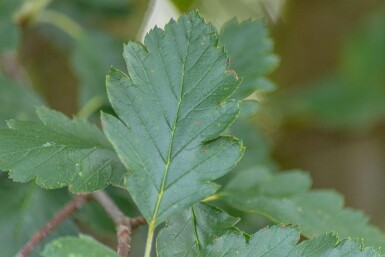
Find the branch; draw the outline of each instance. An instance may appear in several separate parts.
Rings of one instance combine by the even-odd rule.
[[[82,206],[86,202],[91,199],[89,194],[83,194],[81,195],[77,195],[72,201],[68,203],[46,224],[38,231],[34,234],[33,234],[31,238],[15,256],[16,257],[25,257],[29,255],[42,240],[60,224],[69,216]]]
[[[93,198],[101,205],[108,215],[113,221],[115,223],[118,241],[117,252],[121,257],[126,257],[130,254],[132,235],[132,231],[142,225],[147,224],[143,217],[134,218],[130,218],[125,215],[114,202],[106,193],[102,191],[92,193]]]

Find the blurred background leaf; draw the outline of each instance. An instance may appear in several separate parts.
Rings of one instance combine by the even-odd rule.
[[[46,224],[49,219],[70,199],[68,193],[62,190],[47,191],[40,188],[32,183],[26,184],[21,184],[15,183],[5,177],[5,173],[0,173],[0,199],[1,203],[0,222],[0,247],[2,256],[14,256],[19,249],[25,244],[36,231]],[[43,241],[48,242],[56,237],[66,235],[73,235],[77,233],[77,229],[73,222],[67,220],[54,230],[52,234]],[[29,256],[38,257],[43,245],[42,244]]]
[[[0,51],[6,51],[13,50],[17,48],[19,44],[20,34],[19,29],[15,21],[14,17],[15,13],[20,7],[24,0],[0,0],[0,30],[1,34],[0,41]]]
[[[278,106],[280,105],[286,119],[292,119],[301,121],[312,126],[329,127],[333,129],[356,130],[369,129],[385,119],[385,9],[380,11],[370,18],[365,24],[343,43],[341,54],[336,71],[326,77],[295,90],[289,90],[289,92],[282,92],[276,100]]]
[[[0,74],[0,127],[5,127],[5,120],[13,119],[14,118],[20,120],[33,120],[37,119],[35,112],[35,107],[44,105],[44,101],[30,88],[20,85],[18,82],[8,78]]]

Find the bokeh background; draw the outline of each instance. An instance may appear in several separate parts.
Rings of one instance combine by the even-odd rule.
[[[383,0],[175,0],[148,1],[144,0],[32,0],[24,2],[20,0],[0,0],[0,51],[1,71],[21,84],[38,92],[39,97],[25,96],[33,99],[32,103],[44,103],[69,115],[87,116],[99,109],[108,107],[104,98],[98,93],[103,92],[105,76],[110,66],[124,67],[121,51],[123,42],[143,39],[146,30],[157,24],[161,26],[172,17],[176,17],[183,12],[197,9],[219,29],[225,22],[234,17],[240,19],[264,19],[269,28],[274,44],[274,50],[280,61],[280,65],[269,77],[276,86],[253,95],[262,103],[258,113],[250,119],[259,148],[259,154],[255,161],[270,163],[282,170],[300,168],[310,172],[316,188],[333,188],[344,195],[348,206],[365,210],[373,223],[385,229],[385,4]],[[21,107],[15,101],[3,99],[0,114],[2,120],[16,117],[27,117],[30,106]],[[23,98],[16,92],[14,98],[23,103]]]

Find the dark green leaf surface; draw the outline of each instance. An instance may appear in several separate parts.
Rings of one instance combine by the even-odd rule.
[[[220,42],[225,48],[230,58],[230,67],[236,71],[237,71],[238,76],[242,78],[242,82],[240,88],[237,90],[236,95],[238,99],[242,99],[248,96],[257,90],[270,91],[275,88],[274,84],[269,80],[265,76],[278,66],[278,58],[273,53],[273,44],[271,39],[269,38],[268,31],[262,21],[252,21],[250,20],[239,23],[234,19],[224,25],[219,36]]]
[[[222,176],[235,166],[243,152],[242,144],[234,138],[219,136],[235,119],[239,111],[239,102],[226,99],[234,92],[238,85],[235,75],[226,73],[226,55],[222,48],[218,47],[214,29],[209,25],[196,13],[191,13],[187,16],[183,16],[176,22],[171,20],[163,32],[160,28],[153,29],[145,38],[146,48],[136,43],[130,43],[123,48],[128,70],[128,76],[116,70],[112,70],[107,79],[107,88],[111,104],[121,120],[107,115],[103,115],[104,130],[124,164],[131,172],[127,180],[127,184],[130,194],[149,223],[159,224],[176,211],[183,209],[214,193],[219,187],[209,181]]]
[[[9,177],[18,182],[26,182],[34,179],[39,186],[49,189],[64,187],[68,185],[71,192],[91,192],[103,188],[109,183],[118,185],[122,182],[125,169],[118,159],[111,146],[99,129],[83,120],[77,119],[71,120],[61,113],[42,107],[37,109],[37,114],[41,122],[29,122],[12,120],[8,122],[9,129],[0,129],[0,170],[9,171]]]
[[[360,244],[354,241],[349,240],[339,242],[336,236],[330,234],[321,236],[318,238],[307,240],[297,245],[300,235],[296,229],[288,227],[276,226],[263,229],[252,235],[247,243],[242,233],[229,233],[219,238],[206,248],[200,256],[209,257],[232,257],[236,256],[243,257],[312,257],[375,257],[383,256],[371,249],[367,248],[363,250]]]
[[[5,257],[14,256],[19,249],[30,239],[33,234],[50,220],[53,216],[68,200],[67,192],[63,191],[45,191],[33,184],[17,184],[6,178],[5,173],[0,173],[0,255]],[[50,234],[48,238],[43,243],[49,241],[58,236],[62,236],[76,233],[76,229],[73,223],[67,220]],[[40,245],[30,256],[33,257],[38,257],[41,250]]]
[[[127,180],[127,185],[131,196],[150,225],[154,227],[174,213],[186,208],[212,194],[217,190],[219,185],[209,182],[227,173],[236,165],[243,153],[243,146],[236,138],[219,136],[234,120],[239,112],[239,102],[232,100],[227,100],[239,85],[235,75],[226,72],[226,55],[222,47],[218,47],[215,29],[204,22],[197,12],[180,17],[177,22],[172,20],[166,26],[164,31],[155,27],[145,38],[145,46],[132,42],[123,47],[129,75],[112,69],[107,79],[107,88],[110,101],[120,120],[110,115],[103,115],[104,130],[122,161],[131,172]]]
[[[221,210],[211,206],[201,203],[186,210],[181,214],[176,215],[170,218],[166,225],[166,227],[161,230],[157,238],[157,257],[182,256],[186,257],[190,256],[193,257],[199,256],[201,249],[203,249],[210,244],[213,240],[231,230],[238,221],[239,219],[230,216]]]
[[[274,222],[279,223],[298,225],[302,234],[308,237],[312,237],[331,232],[336,232],[340,238],[354,238],[363,239],[365,246],[381,247],[385,247],[385,236],[379,230],[368,224],[368,218],[360,212],[349,209],[344,207],[343,198],[338,194],[333,191],[321,190],[310,190],[311,184],[311,180],[307,174],[297,171],[274,174],[262,169],[250,169],[239,172],[228,185],[223,195],[226,201],[232,206],[243,211],[263,215],[270,219]]]
[[[5,120],[9,119],[14,118],[21,120],[33,120],[37,119],[35,112],[35,107],[44,105],[44,101],[29,88],[21,86],[16,81],[9,79],[5,77],[0,74],[0,127],[5,127],[6,125]]]
[[[67,237],[58,239],[47,245],[42,253],[42,257],[118,257],[120,256],[111,249],[89,237],[80,235],[79,238],[75,237]]]

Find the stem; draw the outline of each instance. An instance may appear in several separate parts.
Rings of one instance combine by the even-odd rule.
[[[221,198],[221,195],[219,194],[215,194],[213,195],[208,197],[201,201],[205,203],[215,201]]]
[[[103,106],[104,102],[105,102],[103,97],[99,95],[100,96],[95,96],[90,99],[79,111],[77,115],[78,117],[86,119],[90,117],[93,113]]]
[[[83,30],[81,26],[74,21],[69,17],[63,14],[56,11],[50,10],[42,10],[35,18],[34,20],[38,22],[51,24],[61,29],[74,39],[79,39],[82,34],[83,34]]]
[[[151,256],[152,244],[153,241],[154,231],[155,226],[154,222],[151,222],[151,224],[149,226],[147,238],[146,244],[145,253],[144,257],[149,257]]]
[[[92,194],[93,197],[102,207],[115,224],[116,228],[118,243],[117,249],[117,253],[122,257],[126,257],[129,255],[131,247],[132,233],[133,229],[145,224],[145,221],[143,217],[135,218],[130,218],[125,215],[114,202],[104,191],[99,191]]]
[[[69,216],[82,206],[86,202],[90,199],[89,195],[83,194],[84,195],[79,195],[70,202],[65,205],[57,214],[55,214],[53,218],[38,231],[34,234],[33,234],[31,238],[15,256],[16,257],[25,257],[29,255],[43,239],[59,225]]]

